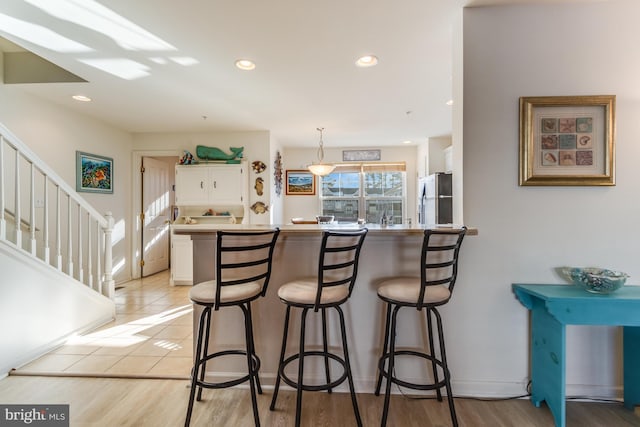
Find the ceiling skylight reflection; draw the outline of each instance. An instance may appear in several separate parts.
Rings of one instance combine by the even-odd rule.
[[[79,59],[79,61],[93,67],[126,80],[133,80],[150,75],[149,68],[148,66],[132,60],[124,58],[106,58],[104,59]]]
[[[28,22],[5,15],[0,13],[0,34],[12,35],[28,42],[57,52],[66,53],[74,53],[93,52],[92,48],[65,37],[47,28]]]
[[[68,21],[73,23],[101,33],[112,39],[121,47],[128,50],[159,51],[176,51],[175,47],[93,0],[24,0],[28,3],[59,19]]]
[[[77,61],[126,80],[133,80],[148,77],[152,73],[154,64],[163,65],[177,64],[186,67],[197,65],[199,61],[194,58],[180,55],[177,48],[149,32],[95,0],[22,0],[28,9],[37,8],[35,16],[43,22],[29,22],[8,15],[0,14],[0,36],[9,36],[7,39],[18,38],[37,46],[61,53],[73,53]],[[84,41],[86,45],[68,38],[61,34],[69,35],[62,29],[59,33],[46,27],[57,28],[69,28],[70,34],[75,34],[78,40]],[[145,57],[136,57],[134,52],[140,52]],[[77,30],[76,26],[83,27],[82,31]]]
[[[148,59],[153,62],[157,64],[164,65],[168,63],[167,59],[162,57],[149,57]]]
[[[170,57],[169,59],[174,62],[180,65],[185,66],[191,66],[196,65],[200,62],[195,59],[196,58],[188,57]]]

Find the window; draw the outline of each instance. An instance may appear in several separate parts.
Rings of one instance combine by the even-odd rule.
[[[321,178],[321,199],[323,215],[333,215],[336,221],[343,222],[355,222],[359,218],[364,218],[367,223],[380,223],[382,216],[391,217],[394,224],[401,224],[404,218],[406,194],[406,167],[404,163],[383,164],[379,163],[364,163],[362,164],[348,164],[338,165],[333,173]]]

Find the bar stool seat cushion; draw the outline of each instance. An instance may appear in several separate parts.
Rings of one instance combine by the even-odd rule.
[[[251,282],[230,286],[223,286],[220,293],[220,303],[228,303],[242,301],[256,296],[262,292],[262,285],[258,282]],[[194,286],[189,293],[189,297],[193,302],[203,304],[211,304],[215,303],[217,282],[215,279],[210,281],[202,282]]]
[[[377,292],[379,296],[393,301],[416,304],[418,300],[421,287],[420,278],[416,277],[400,277],[384,281],[379,287]],[[426,286],[423,303],[436,303],[448,300],[451,294],[448,288],[444,285]]]
[[[318,285],[318,279],[315,277],[308,277],[306,278],[301,278],[283,285],[278,290],[278,295],[281,300],[294,303],[303,304],[314,304],[317,295]],[[320,305],[336,303],[347,299],[349,295],[349,289],[348,285],[337,285],[339,286],[326,287],[323,289],[320,302]]]

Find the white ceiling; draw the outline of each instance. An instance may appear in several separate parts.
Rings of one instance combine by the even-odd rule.
[[[417,142],[451,133],[451,108],[445,104],[452,96],[452,24],[461,7],[533,2],[519,0],[215,0],[1,0],[0,5],[0,35],[85,79],[89,83],[21,84],[14,87],[95,117],[129,132],[198,132],[251,130],[268,130],[285,146],[316,146],[318,139],[317,127],[325,127],[325,147],[397,145],[406,140]],[[81,61],[124,59],[140,65],[146,74],[134,79],[120,78]],[[128,21],[162,41],[160,48],[123,46],[120,40],[126,33],[122,28]],[[81,44],[86,48],[62,52],[42,46],[60,36]],[[119,30],[106,30],[82,17],[81,9],[102,17],[101,23],[119,23]],[[380,64],[371,68],[357,68],[353,62],[364,54],[377,54]],[[236,69],[233,62],[241,57],[255,60],[257,68],[250,72]],[[20,36],[12,26],[17,20],[37,25]],[[80,103],[71,99],[75,93],[92,97],[92,103]],[[51,30],[40,43],[32,40],[45,29]],[[539,0],[535,3],[582,1],[586,0]],[[175,58],[189,58],[193,65],[182,65]],[[0,49],[13,50],[6,42]],[[78,9],[66,9],[70,3]]]

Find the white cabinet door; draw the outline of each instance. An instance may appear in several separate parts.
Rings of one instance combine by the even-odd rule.
[[[244,195],[243,186],[244,182],[243,169],[240,165],[234,165],[231,167],[217,167],[211,168],[211,177],[212,187],[210,203],[218,205],[237,205],[242,204]]]
[[[209,197],[209,171],[207,167],[189,166],[176,166],[175,187],[175,203],[180,206],[195,205],[207,205]]]
[[[175,194],[176,198],[176,205],[184,206],[242,205],[246,196],[247,188],[245,165],[239,164],[232,165],[204,165],[176,166]]]
[[[176,285],[193,285],[193,245],[190,236],[182,235],[172,235],[171,268],[171,284]]]

